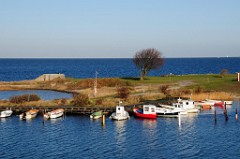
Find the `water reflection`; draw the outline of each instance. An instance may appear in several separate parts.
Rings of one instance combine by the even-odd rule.
[[[53,119],[49,119],[51,124],[57,124],[63,121],[64,119],[64,117],[58,117],[60,118]]]
[[[145,128],[152,129],[156,129],[157,127],[157,120],[155,119],[140,119],[138,120],[142,120],[143,126]]]
[[[126,141],[126,128],[127,120],[123,120],[121,121],[114,121],[115,127],[116,136],[115,136],[117,144],[118,145],[120,145]]]
[[[7,119],[8,118],[0,118],[1,122],[6,123]]]

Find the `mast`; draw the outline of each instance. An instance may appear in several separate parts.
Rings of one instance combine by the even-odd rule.
[[[94,86],[94,97],[98,96],[97,95],[97,76],[98,72],[96,71],[95,75]]]

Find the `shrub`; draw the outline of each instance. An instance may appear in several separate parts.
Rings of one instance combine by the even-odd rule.
[[[86,106],[90,104],[90,101],[88,95],[82,94],[73,94],[73,102],[72,100],[73,104],[73,105],[78,106]]]
[[[164,94],[166,95],[168,92],[169,85],[162,85],[160,86],[159,87],[159,91]]]
[[[182,94],[191,94],[193,92],[191,90],[187,89],[183,89],[179,92],[181,92],[180,96]]]
[[[127,99],[130,93],[130,92],[129,88],[125,87],[121,87],[117,89],[117,93],[119,98]]]
[[[195,88],[194,92],[197,94],[202,93],[204,91],[203,87],[199,86],[196,88]]]
[[[39,96],[35,94],[23,94],[25,95],[14,96],[10,97],[10,102],[12,103],[16,103],[17,104],[25,102],[38,101],[41,99],[40,96]]]
[[[225,74],[228,74],[228,70],[226,69],[222,69],[220,73],[220,74],[222,78],[227,75]]]
[[[95,102],[96,105],[103,105],[103,101],[104,101],[101,97],[99,100],[98,98]]]

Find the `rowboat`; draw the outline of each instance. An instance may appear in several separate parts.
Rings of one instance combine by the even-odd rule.
[[[39,111],[40,110],[34,109],[32,109],[28,111],[19,115],[20,119],[31,119],[37,116],[37,115]]]
[[[13,112],[12,110],[3,110],[5,111],[1,111],[0,116],[0,118],[6,118],[11,116]]]
[[[64,109],[60,108],[61,109],[56,109],[44,114],[44,118],[49,119],[50,118],[51,119],[55,119],[60,117],[63,116],[64,112]]]
[[[156,106],[154,105],[143,105],[143,108],[142,109],[138,108],[135,107],[133,110],[135,117],[144,118],[152,119],[156,119],[157,115],[156,110]]]
[[[91,119],[98,119],[102,117],[102,111],[96,111],[98,112],[93,112],[90,116]]]

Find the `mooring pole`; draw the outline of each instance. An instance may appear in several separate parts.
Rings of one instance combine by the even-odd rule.
[[[179,128],[181,125],[181,116],[180,112],[178,112],[178,116]]]
[[[236,114],[235,118],[236,116],[236,121],[238,121],[238,112],[236,107]]]
[[[44,126],[44,108],[42,111],[42,126]]]
[[[105,126],[105,115],[103,113],[102,118],[102,126]]]
[[[214,112],[214,121],[216,125],[217,120],[216,109]]]
[[[226,106],[226,101],[224,107],[224,112],[225,120],[228,121],[228,118]]]

